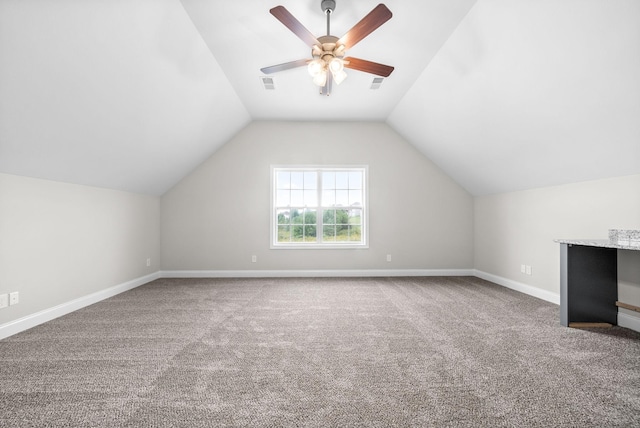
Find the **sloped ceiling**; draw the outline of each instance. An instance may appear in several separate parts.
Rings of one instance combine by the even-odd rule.
[[[320,97],[303,67],[275,74],[276,91],[265,91],[260,80],[260,67],[309,57],[309,48],[267,11],[281,3],[314,34],[323,35],[326,23],[318,0],[250,0],[236,1],[192,0],[0,0],[0,172],[161,195],[252,120],[385,121],[473,194],[478,195],[578,181],[640,173],[640,2],[633,0],[384,0],[395,16],[353,48],[348,54],[397,67],[377,92],[369,89],[373,75],[348,70],[349,78],[328,97]],[[373,0],[338,0],[331,27],[334,35],[341,36],[378,3]]]
[[[473,194],[478,195],[524,189],[640,173],[640,0],[480,0],[473,8],[388,118],[388,123]]]
[[[0,0],[0,172],[157,195],[162,194],[210,155],[250,121],[250,116],[179,2],[175,0],[42,0]]]

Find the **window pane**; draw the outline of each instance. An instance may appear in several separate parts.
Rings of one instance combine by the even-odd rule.
[[[352,206],[361,206],[362,204],[362,191],[360,190],[349,190],[349,205]]]
[[[292,209],[291,212],[290,219],[291,217],[291,223],[296,224],[301,224],[303,220],[302,214],[296,209]]]
[[[300,189],[300,190],[304,188],[304,173],[302,172],[291,172],[291,188],[294,189]]]
[[[290,205],[293,206],[299,207],[304,206],[304,191],[302,190],[291,190],[291,198]]]
[[[324,189],[322,195],[322,206],[328,207],[336,205],[335,204],[335,190],[328,190]]]
[[[290,223],[290,212],[287,210],[278,210],[277,213],[277,223],[281,225],[288,224]]]
[[[349,226],[349,228],[348,241],[352,242],[356,242],[361,241],[361,227],[359,226]]]
[[[339,225],[347,225],[349,222],[349,214],[347,210],[337,210],[335,213],[336,217],[336,221],[335,223]]]
[[[290,188],[290,172],[285,172],[279,171],[281,172],[277,172],[276,181],[277,179],[277,188],[280,189],[286,189]]]
[[[349,219],[348,221],[350,225],[361,225],[362,223],[362,211],[360,210],[350,210],[349,215]]]
[[[344,225],[337,225],[336,228],[336,241],[347,241],[348,239],[348,226]]]
[[[353,172],[349,172],[349,188],[352,189],[362,189],[362,173],[359,171],[355,171]]]
[[[349,191],[347,190],[336,190],[336,201],[335,205],[338,206],[348,206],[349,204]]]
[[[348,172],[337,172],[335,173],[336,177],[336,189],[347,189],[349,188],[348,184],[349,174]]]
[[[315,225],[311,226],[310,225],[306,225],[305,227],[304,225],[304,236],[303,241],[306,242],[316,242],[317,238],[316,237],[316,227]]]
[[[303,226],[301,225],[295,225],[291,227],[291,242],[302,242],[303,238]]]
[[[291,227],[289,226],[278,226],[278,229],[277,242],[290,242],[291,238]]]
[[[316,242],[316,210],[305,210],[304,219],[305,226],[304,227],[304,242]]]
[[[317,206],[317,190],[304,190],[304,205],[307,206]]]
[[[276,197],[276,206],[289,206],[290,204],[290,191],[288,190],[277,190]]]
[[[323,214],[323,224],[329,224],[327,225],[335,224],[335,210],[325,210]]]
[[[323,241],[328,242],[335,242],[336,238],[335,237],[336,226],[323,226]]]
[[[304,213],[304,224],[311,224],[315,226],[316,222],[316,210],[307,209]]]
[[[304,172],[304,188],[307,189],[317,189],[317,173],[315,172]]]
[[[335,189],[335,173],[333,172],[323,172],[322,177],[322,185],[324,189]]]

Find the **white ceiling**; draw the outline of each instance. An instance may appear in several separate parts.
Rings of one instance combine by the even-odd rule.
[[[388,118],[388,123],[473,194],[486,194],[640,173],[640,0],[479,0]]]
[[[165,192],[250,122],[250,116],[178,0],[0,0],[0,172],[158,195]]]
[[[318,0],[248,0],[223,2],[211,0],[0,0],[0,172],[161,195],[252,120],[385,121],[468,190],[476,195],[640,173],[640,0],[384,0],[394,17],[350,50],[349,55],[394,66],[395,70],[378,91],[369,89],[373,76],[348,69],[349,78],[328,97],[319,96],[304,67],[275,74],[276,91],[262,88],[260,68],[310,56],[309,48],[269,13],[269,9],[281,3],[315,35],[324,35],[326,22]],[[374,7],[379,1],[339,0],[332,21],[332,33],[340,37]]]

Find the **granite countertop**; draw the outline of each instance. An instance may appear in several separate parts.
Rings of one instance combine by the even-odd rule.
[[[613,243],[607,239],[555,239],[552,241],[560,244],[585,245],[591,247],[617,248],[621,250],[636,250],[640,251],[640,246],[636,245],[622,245],[615,243]]]
[[[634,250],[640,250],[640,230],[620,229],[609,229],[608,233],[609,239],[556,239],[554,242],[565,244],[598,247]]]
[[[611,248],[619,249],[636,250],[640,251],[640,245],[621,245],[615,242],[611,242],[610,240],[606,239],[557,239],[553,242],[564,244],[578,245]]]

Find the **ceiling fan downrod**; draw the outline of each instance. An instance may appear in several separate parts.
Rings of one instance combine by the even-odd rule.
[[[321,3],[321,8],[325,14],[327,18],[327,36],[331,35],[330,34],[330,17],[331,13],[335,10],[336,5],[336,1],[334,0],[322,0]]]

